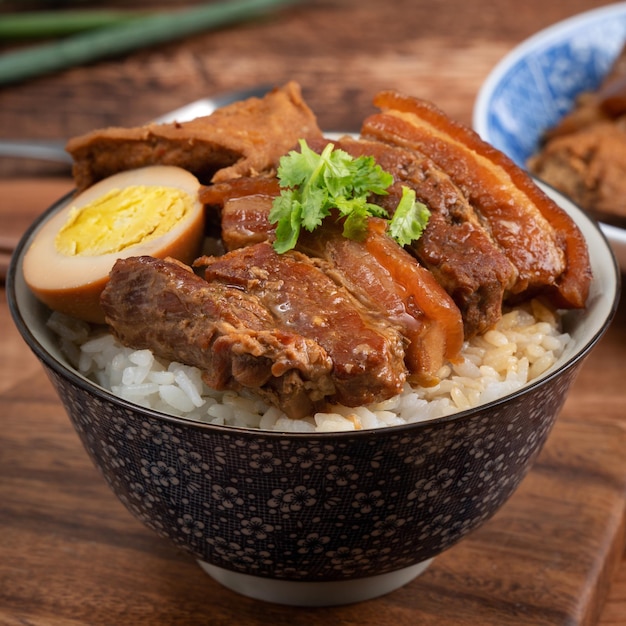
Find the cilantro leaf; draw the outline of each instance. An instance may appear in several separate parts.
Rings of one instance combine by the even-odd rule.
[[[367,232],[367,223],[368,211],[365,203],[361,203],[360,205],[353,205],[351,211],[346,216],[343,226],[343,236],[349,239],[357,240],[358,241],[363,240]]]
[[[274,249],[281,254],[295,247],[302,227],[312,232],[336,209],[343,220],[343,233],[345,237],[357,240],[363,239],[367,231],[367,217],[372,216],[388,218],[386,209],[367,201],[371,194],[384,195],[393,181],[392,175],[384,171],[371,156],[353,157],[341,149],[334,149],[333,143],[328,143],[320,155],[315,152],[301,139],[299,152],[294,150],[280,159],[277,174],[281,188],[281,195],[275,199],[269,215],[269,222],[277,225]],[[425,225],[423,209],[428,212],[425,206],[415,202],[415,192],[405,200],[406,193],[403,187],[403,196],[391,222],[394,230],[389,233],[395,238],[400,237],[402,241],[409,242],[412,233],[421,233]]]
[[[283,253],[290,249],[294,248],[300,233],[300,225],[302,208],[300,202],[293,198],[293,193],[289,190],[284,194],[277,198],[273,205],[271,215],[273,211],[277,223],[275,248],[278,253]]]
[[[423,203],[416,201],[416,195],[414,190],[404,186],[402,188],[402,197],[388,226],[390,234],[402,247],[420,238],[428,222],[430,215],[430,211]]]

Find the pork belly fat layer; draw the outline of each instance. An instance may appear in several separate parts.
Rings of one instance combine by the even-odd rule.
[[[272,315],[256,296],[218,283],[209,283],[181,263],[149,257],[131,257],[116,262],[101,298],[107,322],[122,343],[136,349],[150,349],[160,358],[184,363],[201,368],[206,384],[215,389],[253,389],[269,402],[278,406],[292,417],[299,418],[310,414],[335,390],[331,377],[332,363],[325,350],[315,341],[277,327]]]

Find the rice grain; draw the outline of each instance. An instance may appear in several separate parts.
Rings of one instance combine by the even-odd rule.
[[[253,394],[214,390],[207,387],[202,380],[200,370],[183,364],[163,362],[147,350],[135,350],[123,346],[109,333],[94,335],[88,325],[58,313],[51,314],[48,326],[59,338],[60,346],[70,364],[82,374],[126,400],[166,413],[214,424],[286,432],[334,432],[376,428],[413,423],[453,414],[499,398],[515,391],[553,366],[571,339],[561,330],[559,316],[538,301],[534,301],[505,313],[493,329],[465,343],[460,361],[443,366],[438,373],[439,382],[431,387],[411,387],[407,384],[401,394],[370,406],[353,408],[333,406],[325,412],[300,420],[291,419],[274,406],[269,406]]]

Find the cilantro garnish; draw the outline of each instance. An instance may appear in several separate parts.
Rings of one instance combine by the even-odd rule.
[[[416,201],[416,195],[414,190],[403,185],[401,199],[388,226],[389,234],[393,238],[402,246],[408,245],[412,241],[416,240],[420,238],[427,224],[430,217],[430,212],[426,205]]]
[[[320,155],[315,152],[301,139],[299,152],[294,150],[281,158],[277,172],[282,192],[275,200],[269,215],[270,223],[277,224],[274,247],[277,252],[283,253],[295,247],[302,227],[312,233],[335,208],[343,220],[343,234],[346,238],[360,240],[366,235],[368,216],[387,218],[388,214],[383,208],[367,201],[370,194],[384,195],[393,181],[392,175],[384,171],[371,156],[354,157],[328,143]],[[403,186],[402,198],[388,226],[390,235],[401,245],[405,245],[421,236],[430,215],[426,206],[416,201],[414,191]]]

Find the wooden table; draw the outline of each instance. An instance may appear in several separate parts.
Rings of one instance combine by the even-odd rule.
[[[622,301],[612,327],[585,364],[559,420],[536,465],[511,500],[486,525],[440,557],[420,578],[390,595],[357,605],[327,609],[294,609],[252,601],[225,590],[200,571],[194,561],[135,521],[115,498],[88,459],[43,372],[14,329],[4,296],[0,301],[0,624],[55,626],[139,624],[232,624],[405,626],[417,624],[457,625],[626,624],[626,564],[623,560],[626,481],[625,375],[626,339],[626,302]],[[492,67],[511,48],[532,33],[570,15],[606,4],[589,0],[530,0],[514,5],[508,0],[475,3],[464,0],[435,0],[418,4],[410,0],[314,0],[259,20],[0,89],[0,137],[65,137],[110,124],[135,125],[201,96],[258,83],[298,80],[324,128],[356,130],[377,90],[392,87],[433,100],[458,119],[469,124],[476,91]],[[56,164],[0,159],[0,236],[18,236],[38,213],[73,186],[66,169]],[[118,6],[156,4],[119,2]]]

